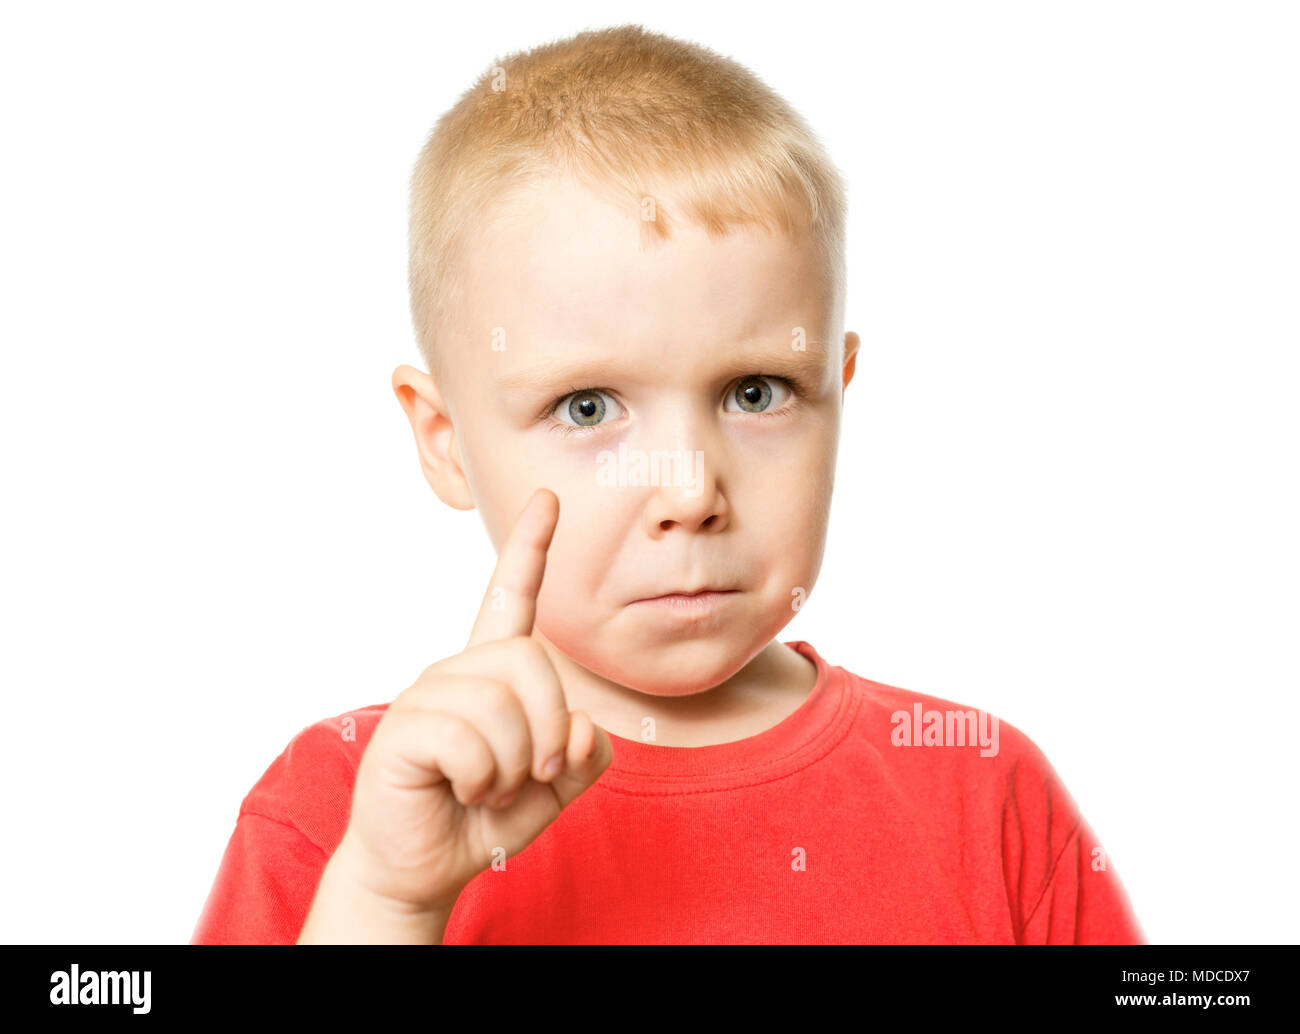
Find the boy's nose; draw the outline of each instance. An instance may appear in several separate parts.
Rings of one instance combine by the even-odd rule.
[[[729,523],[729,511],[720,478],[725,452],[707,411],[683,403],[677,406],[667,406],[660,410],[656,419],[632,445],[645,450],[652,472],[641,515],[649,537],[660,537],[674,529],[695,532],[719,532]]]
[[[729,524],[729,507],[712,470],[699,453],[689,457],[683,468],[685,474],[662,480],[650,488],[643,510],[644,527],[649,538],[657,538],[675,530],[714,533],[722,531]]]

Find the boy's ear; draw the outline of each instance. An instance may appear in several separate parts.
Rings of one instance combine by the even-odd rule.
[[[415,438],[423,475],[438,497],[449,506],[462,510],[473,510],[475,504],[464,472],[455,430],[436,384],[430,374],[403,363],[395,369],[392,376],[392,387],[410,423]]]
[[[842,376],[842,395],[853,377],[855,370],[856,355],[860,345],[859,336],[852,330],[845,333],[845,358]]]

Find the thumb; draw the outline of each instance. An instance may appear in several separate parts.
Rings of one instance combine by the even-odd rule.
[[[562,809],[579,796],[596,781],[613,760],[612,744],[607,733],[593,722],[584,711],[570,712],[570,728],[564,768],[548,785],[552,788]]]

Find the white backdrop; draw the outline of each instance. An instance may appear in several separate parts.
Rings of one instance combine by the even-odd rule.
[[[1038,742],[1081,805],[1153,942],[1295,942],[1297,929],[1294,739],[1297,723],[1297,465],[1300,17],[1290,3],[1021,2],[820,4],[560,3],[545,4],[5,4],[0,22],[0,347],[2,630],[4,849],[0,854],[4,942],[145,943],[189,940],[244,795],[295,733],[317,719],[393,698],[428,664],[462,648],[495,556],[477,514],[448,510],[428,489],[388,377],[398,362],[418,363],[405,295],[406,179],[431,124],[496,56],[587,28],[631,21],[713,47],[746,63],[808,117],[850,182],[848,325],[863,341],[847,402],[827,556],[814,594],[783,633],[862,676],[991,711]]]

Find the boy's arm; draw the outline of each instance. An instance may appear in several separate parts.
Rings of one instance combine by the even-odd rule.
[[[1005,755],[1011,760],[1002,813],[1002,859],[1017,944],[1147,944],[1115,867],[1056,771],[1036,743],[1008,723],[1002,722],[1001,737]]]
[[[325,870],[296,944],[410,944],[441,945],[450,913],[442,910],[427,912],[411,909],[372,894],[353,875],[351,844],[345,835]]]
[[[1036,902],[1031,902],[1019,938],[1021,944],[1144,944],[1149,943],[1134,914],[1126,892],[1099,841],[1086,822],[1081,820],[1056,862],[1048,884]]]
[[[372,896],[352,877],[350,843],[345,837],[328,861],[323,851],[291,824],[252,812],[241,813],[190,944],[441,944],[450,913],[417,913]]]
[[[245,810],[238,817],[201,916],[191,938],[190,944],[293,944],[327,860],[324,852],[292,824]]]
[[[239,806],[236,824],[190,944],[296,944],[322,876],[346,829],[356,763],[378,719],[376,709],[365,709],[315,723],[301,730],[271,764]]]

